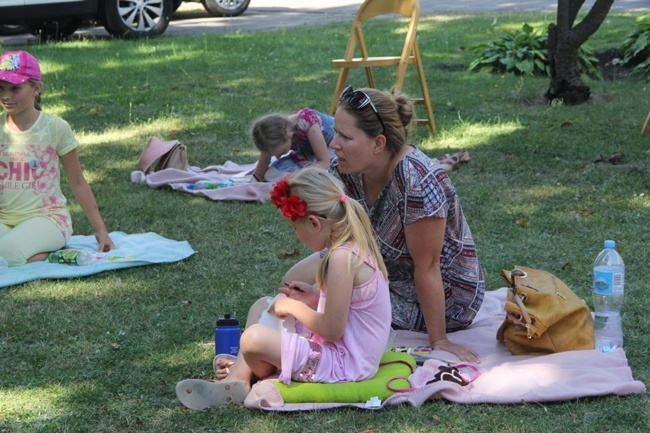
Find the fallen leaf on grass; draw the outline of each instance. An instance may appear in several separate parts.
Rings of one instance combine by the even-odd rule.
[[[608,162],[614,165],[620,164],[623,163],[624,155],[624,153],[620,152],[618,152],[613,154],[608,157]]]
[[[298,249],[295,249],[291,252],[285,251],[281,253],[282,258],[291,258],[299,256],[300,253]]]
[[[215,345],[215,343],[213,342],[211,343],[200,343],[196,344],[201,348],[206,349],[214,349]]]

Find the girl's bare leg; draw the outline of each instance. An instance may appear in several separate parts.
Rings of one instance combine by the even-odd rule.
[[[315,284],[315,276],[321,261],[320,253],[317,252],[303,259],[292,267],[285,275],[280,285],[282,288],[283,282],[301,281],[313,285]],[[223,380],[229,377],[232,373],[236,372],[238,376],[248,376],[248,374],[244,369],[240,370],[240,364],[244,362],[241,349],[234,364],[232,360],[220,358],[214,360],[214,365],[216,379]],[[245,329],[248,329],[252,325],[257,324],[264,311],[268,309],[271,297],[263,297],[256,301],[249,310]],[[298,292],[284,288],[280,290],[290,297],[301,296]],[[246,380],[250,383],[255,378],[250,375]],[[269,367],[265,369],[259,371],[267,371],[278,367]],[[265,377],[273,373],[270,373],[265,376],[257,376],[260,377]],[[277,364],[279,367],[279,358]]]
[[[225,382],[243,380],[250,386],[255,378],[265,378],[274,374],[281,364],[281,331],[263,325],[253,324],[245,330],[241,337],[240,346],[240,353],[235,363],[230,366],[227,373],[221,380]]]
[[[278,330],[262,325],[254,324],[243,333],[241,341],[241,350],[247,365],[253,373],[255,377],[261,378],[265,378],[274,374],[281,365],[281,350],[282,332]]]
[[[245,364],[241,349],[235,362],[222,358],[215,359],[214,364],[216,378],[220,380],[226,379],[232,371],[236,368],[239,370],[240,366],[237,364]],[[258,322],[263,312],[269,307],[269,303],[272,298],[268,297],[263,297],[256,301],[249,310],[246,322],[245,329]],[[249,384],[254,379],[251,374],[246,380]],[[238,376],[239,375],[247,375],[242,371],[238,371]]]

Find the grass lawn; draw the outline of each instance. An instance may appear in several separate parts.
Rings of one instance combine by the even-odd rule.
[[[85,40],[25,47],[41,60],[44,77],[43,109],[70,121],[82,145],[79,154],[109,231],[154,232],[171,239],[186,240],[199,253],[182,262],[103,273],[78,280],[36,281],[0,290],[0,432],[358,432],[368,429],[378,432],[650,432],[650,410],[647,396],[612,396],[557,403],[510,405],[461,405],[435,400],[418,407],[402,406],[376,412],[345,409],[287,414],[253,411],[237,405],[205,412],[188,411],[176,399],[174,389],[180,379],[211,376],[213,321],[225,312],[234,312],[242,321],[250,304],[261,295],[273,294],[283,273],[307,252],[271,203],[216,202],[169,190],[155,190],[129,181],[142,148],[152,134],[166,140],[178,139],[187,145],[190,164],[202,167],[230,160],[240,163],[254,162],[257,157],[247,133],[250,123],[258,116],[271,111],[287,112],[307,106],[327,112],[337,76],[329,60],[343,55],[350,23],[258,33],[159,38],[145,41]],[[544,104],[542,98],[550,79],[466,73],[463,69],[473,58],[470,47],[493,39],[492,22],[504,29],[520,29],[523,22],[538,26],[554,21],[554,14],[492,13],[487,14],[449,14],[423,17],[419,30],[419,39],[439,133],[431,138],[424,126],[413,130],[412,141],[432,156],[468,149],[472,159],[451,174],[472,229],[490,290],[500,288],[499,270],[517,265],[541,268],[554,273],[590,303],[591,266],[605,239],[615,239],[627,266],[624,326],[626,351],[635,378],[650,384],[649,308],[650,247],[650,134],[639,134],[650,107],[647,81],[586,81],[594,93],[590,103],[572,107]],[[620,45],[638,15],[613,12],[588,43],[598,50]],[[91,228],[65,183],[77,234],[91,234]],[[396,47],[389,20],[375,42]],[[597,155],[607,156],[623,151],[623,164],[592,163]],[[363,72],[349,77],[356,88],[365,85]],[[416,81],[412,76],[404,90],[417,97]],[[379,74],[378,82],[390,87],[390,73]]]

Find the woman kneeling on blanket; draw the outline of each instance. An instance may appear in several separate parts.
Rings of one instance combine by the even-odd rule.
[[[320,167],[308,167],[278,182],[271,194],[271,198],[289,224],[295,229],[297,237],[313,251],[326,251],[315,274],[310,278],[315,284],[293,281],[288,289],[305,293],[319,293],[316,309],[304,302],[280,295],[270,307],[265,302],[263,307],[280,319],[296,318],[296,332],[286,332],[258,323],[249,325],[241,336],[239,357],[218,375],[221,381],[192,379],[179,382],[176,388],[178,399],[190,409],[203,409],[231,402],[243,402],[254,380],[269,377],[277,372],[281,381],[287,384],[291,381],[328,383],[356,381],[372,378],[376,374],[389,337],[391,311],[386,269],[375,241],[367,214],[357,201],[347,196],[340,181]]]

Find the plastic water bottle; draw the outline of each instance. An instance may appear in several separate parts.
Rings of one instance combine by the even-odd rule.
[[[606,353],[623,346],[623,338],[621,318],[621,309],[624,298],[624,279],[625,269],[623,259],[615,249],[615,241],[607,239],[604,243],[604,249],[596,258],[593,269],[593,300],[595,311],[594,323],[596,348]]]
[[[203,180],[195,183],[187,185],[187,188],[191,190],[216,189],[232,186],[235,183],[229,180],[225,181],[217,181]]]
[[[75,249],[64,249],[48,254],[47,262],[58,264],[63,264],[75,266],[86,266],[92,264],[95,259],[95,255],[93,251],[82,249],[77,250]]]
[[[6,259],[4,257],[0,256],[0,273],[1,273],[7,269],[8,269],[8,263]]]
[[[215,343],[215,355],[224,354],[230,354],[236,356],[239,351],[240,336],[241,334],[238,321],[236,318],[232,318],[230,314],[224,314],[224,317],[217,319],[216,326],[214,331]]]

